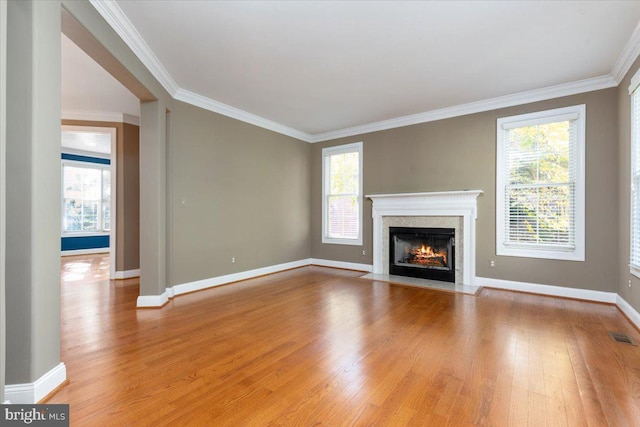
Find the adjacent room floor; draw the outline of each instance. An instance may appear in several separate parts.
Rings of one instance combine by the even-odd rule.
[[[640,348],[613,342],[607,331],[625,332],[640,342],[640,335],[614,306],[504,291],[484,289],[475,296],[393,285],[358,278],[363,273],[319,267],[306,267],[177,297],[161,309],[135,309],[138,281],[108,281],[108,261],[96,255],[63,259],[62,308],[62,356],[70,382],[47,402],[70,404],[72,425],[330,425],[637,425],[640,419]]]

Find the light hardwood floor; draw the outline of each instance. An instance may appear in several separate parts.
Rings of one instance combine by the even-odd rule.
[[[62,307],[62,356],[71,382],[49,399],[49,403],[70,403],[72,426],[287,425],[291,426],[392,425],[512,425],[627,426],[640,425],[640,348],[612,342],[606,331],[623,331],[640,341],[639,334],[614,306],[488,289],[473,296],[391,285],[357,278],[363,273],[318,267],[307,267],[177,297],[162,309],[136,309],[137,280],[108,282],[108,264],[99,256],[67,258],[63,263]]]

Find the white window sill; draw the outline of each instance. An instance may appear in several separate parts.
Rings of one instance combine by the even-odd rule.
[[[518,248],[501,246],[497,248],[496,254],[500,256],[507,256],[531,258],[574,261],[585,261],[584,250],[552,250],[544,248],[539,249],[527,248]]]
[[[322,242],[324,244],[334,244],[345,245],[362,246],[362,239],[339,239],[333,238],[323,237]]]
[[[61,237],[63,238],[70,237],[92,237],[105,236],[109,236],[110,232],[106,231],[108,232],[77,232],[63,233]]]
[[[637,278],[639,278],[640,280],[640,269],[633,266],[630,266],[630,273]]]

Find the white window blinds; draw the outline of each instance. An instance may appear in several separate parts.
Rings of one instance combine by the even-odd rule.
[[[630,262],[632,269],[640,270],[640,92],[637,87],[632,93],[632,120],[631,129],[632,133],[631,152],[632,157],[631,174],[631,256]]]
[[[583,176],[580,162],[582,149],[580,113],[565,109],[537,113],[499,120],[497,191],[497,205],[498,254],[547,258],[576,259],[561,253],[575,254],[582,239],[578,231],[583,225]]]
[[[575,160],[571,153],[575,150],[575,120],[517,128],[508,130],[508,138],[505,138],[505,164],[508,180],[505,186],[505,208],[508,212],[504,219],[508,222],[505,226],[506,231],[505,244],[518,244],[555,245],[573,249],[575,245]]]

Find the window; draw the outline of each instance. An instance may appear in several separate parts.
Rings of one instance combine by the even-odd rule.
[[[570,107],[504,118],[497,120],[497,163],[496,214],[497,246],[496,251],[498,255],[584,261],[584,204],[585,180],[584,173],[585,129],[585,105]]]
[[[110,174],[109,165],[87,165],[80,163],[63,161],[63,233],[100,233],[109,231],[111,214],[110,209]]]
[[[322,204],[323,216],[323,243],[362,245],[362,142],[350,144],[323,149],[323,200]]]
[[[640,278],[640,70],[632,79],[629,89],[631,96],[631,181],[631,225],[630,230],[631,234],[630,239],[630,272]]]

